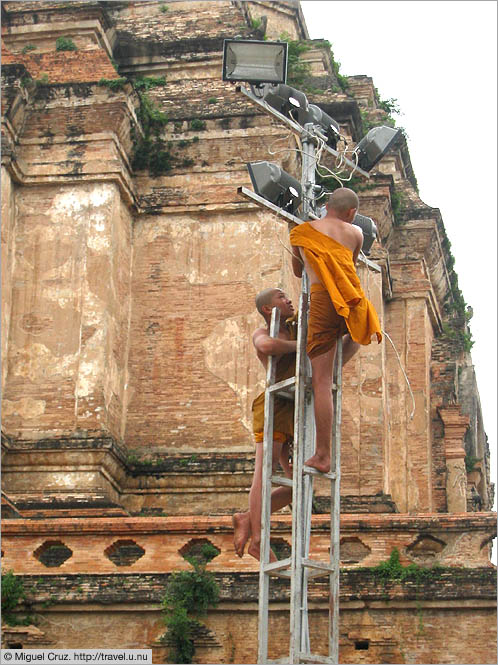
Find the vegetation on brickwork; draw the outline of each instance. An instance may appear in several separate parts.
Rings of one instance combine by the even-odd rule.
[[[33,623],[33,618],[29,616],[22,618],[15,616],[13,612],[26,598],[23,583],[21,578],[17,576],[11,571],[1,574],[1,599],[2,621],[11,626],[20,625],[29,625]]]
[[[68,37],[59,37],[56,41],[56,51],[74,51],[78,50],[72,39]]]
[[[388,560],[381,563],[374,567],[365,567],[355,569],[366,571],[372,573],[376,582],[380,583],[385,587],[388,582],[401,583],[414,583],[419,586],[440,578],[445,569],[441,566],[436,564],[430,568],[422,567],[414,563],[404,566],[400,563],[399,549],[395,548],[392,551]]]
[[[474,343],[468,324],[472,317],[472,309],[468,306],[458,285],[458,277],[454,269],[455,260],[450,250],[452,245],[446,235],[442,241],[442,246],[447,255],[446,262],[446,267],[449,274],[450,288],[444,306],[444,310],[448,318],[442,325],[443,331],[443,337],[448,341],[457,343],[465,352],[470,352]]]
[[[154,76],[144,77],[141,76],[133,79],[133,86],[135,90],[140,91],[147,91],[154,87],[160,86],[164,86],[167,84],[166,80],[164,76],[160,77],[152,77]]]
[[[23,54],[25,54],[29,52],[37,49],[37,46],[32,44],[26,44],[23,48],[21,52]]]
[[[195,130],[197,131],[206,129],[206,122],[201,119],[195,118],[191,120],[190,125],[190,129]]]
[[[350,180],[343,182],[343,185],[333,176],[320,166],[318,166],[315,175],[316,184],[322,185],[327,190],[322,196],[328,193],[331,193],[342,186],[344,186],[352,189],[356,192],[368,191],[376,188],[377,184],[366,181],[361,177],[356,175],[353,175]]]
[[[287,74],[287,84],[306,92],[308,89],[306,82],[311,76],[311,67],[309,63],[301,59],[302,55],[310,50],[311,46],[306,41],[292,40],[288,33],[283,33],[279,37],[280,41],[285,41],[288,45]]]
[[[404,193],[393,188],[391,195],[391,207],[393,215],[394,221],[396,224],[400,224],[402,220],[402,216],[404,211],[405,211],[406,201]]]
[[[455,342],[466,352],[470,352],[474,344],[470,330],[463,329],[457,320],[451,319],[451,320],[442,324],[443,336],[447,341]]]
[[[161,641],[171,644],[171,649],[168,657],[172,663],[192,663],[195,652],[193,637],[194,631],[202,625],[198,619],[206,614],[209,607],[216,607],[219,601],[219,588],[212,573],[205,571],[206,563],[220,552],[209,543],[203,543],[199,551],[195,556],[185,557],[193,567],[194,571],[182,571],[173,573],[168,582],[165,595],[162,604],[164,619],[167,629],[166,633],[161,637]]]
[[[380,97],[377,88],[375,88],[375,93],[378,99],[378,108],[379,108],[389,115],[391,115],[394,113],[400,116],[402,113],[399,106],[397,98],[390,98],[383,101]]]
[[[100,86],[104,86],[109,88],[112,90],[122,90],[129,81],[126,77],[121,77],[116,79],[110,79],[102,78],[96,83]]]
[[[320,40],[318,43],[314,42],[315,45],[319,45],[324,47],[329,52],[332,64],[333,71],[339,85],[340,89],[344,92],[349,88],[349,82],[347,77],[340,74],[340,69],[341,63],[335,59],[334,54],[332,48],[332,44],[327,40]]]
[[[468,453],[467,453],[465,457],[465,464],[466,472],[469,473],[473,471],[477,462],[481,461],[481,458],[479,457],[474,456]]]
[[[161,12],[164,13],[165,13],[169,10],[169,6],[163,3],[160,3],[159,7]]]
[[[218,99],[215,97],[210,97],[207,101],[208,104],[212,104],[217,103]]]
[[[34,81],[37,86],[42,85],[47,85],[50,83],[49,79],[48,74],[44,73],[42,73],[39,78]]]
[[[376,104],[376,109],[380,109],[385,114],[381,120],[372,115],[368,109],[360,109],[360,112],[362,120],[362,129],[364,135],[371,129],[377,126],[384,125],[392,127],[396,127],[396,120],[392,114],[403,115],[396,98],[381,99],[379,94],[377,88],[374,88]],[[397,127],[403,131],[403,134],[407,137],[406,130],[402,127]]]
[[[146,91],[157,85],[164,85],[163,79],[159,84],[155,77],[141,77],[138,81],[138,88],[135,88],[135,81],[131,81],[139,97],[140,103],[137,115],[144,132],[143,136],[137,136],[136,131],[132,131],[133,149],[132,168],[136,170],[148,170],[154,176],[165,174],[173,168],[175,162],[169,146],[161,137],[161,131],[168,122],[168,117],[148,95]]]
[[[383,124],[393,127],[395,126],[395,122],[392,118],[387,115],[381,120],[371,115],[370,111],[366,109],[360,109],[360,113],[362,122],[362,135],[366,135],[370,130]]]
[[[197,542],[190,547],[184,557],[184,559],[190,563],[195,568],[198,566],[203,567],[213,559],[220,554],[220,550],[211,543],[209,542]]]
[[[333,91],[338,92],[339,90],[346,91],[349,86],[348,78],[340,74],[340,63],[334,57],[331,44],[328,40],[321,40],[318,42],[309,42],[305,40],[293,40],[288,33],[283,33],[278,37],[282,41],[286,41],[288,45],[287,80],[287,84],[297,88],[304,92],[320,94],[325,90],[313,87],[309,82],[312,77],[312,71],[310,63],[302,59],[302,55],[317,46],[327,49],[330,55],[333,72],[340,88],[333,88]]]

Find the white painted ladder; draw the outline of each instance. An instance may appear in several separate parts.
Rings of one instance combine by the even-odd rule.
[[[338,663],[339,572],[340,466],[340,439],[342,384],[342,336],[337,343],[333,389],[333,424],[330,474],[323,474],[303,464],[313,454],[315,433],[311,381],[311,366],[306,354],[306,345],[309,299],[309,281],[304,272],[300,297],[297,341],[296,376],[275,384],[276,366],[275,357],[270,356],[268,364],[265,403],[264,446],[262,480],[261,556],[259,588],[258,641],[258,663],[280,662],[291,663]],[[290,639],[289,656],[278,661],[268,661],[269,593],[270,576],[291,578],[290,617]],[[293,479],[272,475],[273,426],[274,396],[291,397],[295,392],[294,426]],[[290,557],[270,564],[270,512],[272,484],[292,486],[292,548]],[[313,476],[326,477],[331,481],[330,532],[330,552],[329,563],[310,559],[310,540],[313,488]],[[329,575],[330,589],[328,645],[328,657],[311,654],[308,621],[308,579]],[[272,312],[270,335],[277,338],[280,324],[280,311],[275,307]]]

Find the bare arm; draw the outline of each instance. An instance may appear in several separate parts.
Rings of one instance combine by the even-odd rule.
[[[253,343],[255,347],[260,353],[268,356],[273,355],[282,355],[288,353],[294,353],[297,348],[297,341],[287,340],[279,338],[272,338],[265,329],[260,328],[253,334]]]
[[[303,270],[303,263],[300,252],[299,247],[293,246],[292,247],[293,254],[292,259],[292,266],[293,272],[295,276],[301,278]]]
[[[356,246],[353,252],[353,262],[355,266],[363,244],[363,233],[361,229],[359,227],[353,226],[357,236],[357,241]]]

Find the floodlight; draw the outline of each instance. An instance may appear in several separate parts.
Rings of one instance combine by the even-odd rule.
[[[255,192],[260,196],[271,202],[277,206],[293,214],[300,205],[302,198],[302,188],[300,183],[294,178],[283,170],[276,164],[265,161],[260,161],[246,164],[248,169]]]
[[[310,122],[319,126],[327,137],[327,143],[331,148],[336,149],[338,140],[340,133],[340,129],[339,124],[319,107],[313,104],[309,104],[308,111],[299,115],[299,124],[303,125]]]
[[[287,71],[287,54],[288,46],[287,42],[275,42],[265,41],[224,39],[222,79],[229,81],[242,81],[254,84],[263,83],[285,83]]]
[[[382,126],[371,129],[356,147],[355,151],[358,155],[358,166],[365,171],[370,171],[395,143],[402,134],[402,130],[393,128],[386,126]]]
[[[269,90],[265,93],[263,99],[265,102],[285,116],[293,119],[299,122],[300,117],[307,112],[309,108],[307,97],[303,92],[284,84],[270,86]]]
[[[377,235],[377,229],[375,224],[373,220],[366,216],[356,213],[352,223],[361,228],[364,238],[362,248],[362,252],[367,255],[369,254],[372,245]]]

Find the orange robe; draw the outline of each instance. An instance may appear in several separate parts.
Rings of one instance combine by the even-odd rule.
[[[352,251],[330,237],[317,230],[307,222],[292,228],[290,235],[290,241],[293,246],[302,247],[307,260],[329,295],[333,307],[339,316],[343,317],[350,335],[355,342],[364,345],[370,344],[372,335],[376,334],[379,344],[382,339],[381,329],[378,317],[374,307],[366,297],[361,287],[360,281],[355,269]]]

